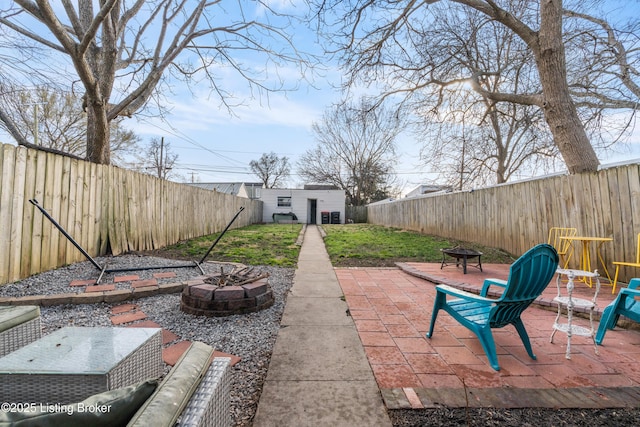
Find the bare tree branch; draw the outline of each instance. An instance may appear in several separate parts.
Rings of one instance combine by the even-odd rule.
[[[243,18],[255,11],[246,12],[242,9],[264,4],[260,2],[223,3],[219,0],[139,0],[131,2],[116,0],[78,0],[75,4],[69,0],[63,0],[64,13],[57,14],[48,1],[15,0],[11,9],[0,11],[0,26],[45,48],[65,53],[64,60],[71,63],[84,91],[84,107],[87,113],[87,154],[89,159],[98,163],[110,163],[109,123],[120,116],[132,116],[145,108],[150,100],[158,98],[163,92],[162,82],[175,79],[189,83],[196,77],[200,82],[203,78],[226,106],[232,108],[220,81],[210,70],[222,66],[229,66],[245,79],[249,87],[256,88],[262,93],[286,89],[283,81],[268,81],[267,71],[272,67],[291,64],[297,66],[303,79],[305,71],[313,66],[311,56],[295,49],[289,29],[292,16],[276,12],[266,3],[263,13],[251,20]],[[265,60],[264,69],[244,64],[239,58],[249,54],[253,54],[252,60],[259,58]],[[48,34],[31,31],[32,25],[46,27]]]
[[[613,55],[615,62],[619,68],[617,76],[625,87],[628,89],[640,100],[640,85],[632,79],[633,76],[640,77],[639,70],[630,64],[626,47],[617,37],[616,32],[606,20],[591,16],[586,14],[564,9],[564,15],[579,18],[593,23],[601,27],[606,32],[606,44],[610,53]],[[628,107],[629,103],[619,103],[620,108],[631,108],[640,109],[640,105],[637,101],[634,107]],[[607,104],[612,105],[618,104],[613,100],[609,99]],[[603,101],[608,97],[600,96],[599,99]]]

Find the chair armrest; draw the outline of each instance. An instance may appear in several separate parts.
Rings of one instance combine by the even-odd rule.
[[[623,288],[620,292],[621,298],[622,296],[627,297],[640,297],[640,289]]]
[[[625,289],[635,289],[639,287],[640,287],[640,278],[635,278],[631,279],[627,288]]]
[[[458,289],[448,285],[441,284],[436,286],[436,290],[439,292],[454,296],[463,299],[471,301],[490,303],[494,303],[496,301],[493,299],[487,298],[479,295]]]
[[[490,286],[493,285],[498,286],[502,288],[506,288],[507,284],[507,282],[508,281],[494,278],[489,278],[484,280],[483,286],[480,295],[485,296],[487,295]]]

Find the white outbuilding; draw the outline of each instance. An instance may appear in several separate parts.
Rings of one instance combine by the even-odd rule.
[[[261,189],[260,199],[263,203],[263,222],[267,223],[274,222],[294,222],[312,224],[342,224],[345,220],[345,191],[321,186],[305,186],[305,189]]]

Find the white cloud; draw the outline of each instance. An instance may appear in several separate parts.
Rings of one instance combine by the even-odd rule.
[[[312,121],[320,116],[322,109],[310,103],[289,98],[283,93],[269,94],[268,99],[258,99],[247,96],[241,105],[232,108],[231,113],[226,107],[222,105],[219,99],[193,98],[182,98],[174,101],[168,106],[171,110],[170,122],[184,131],[187,129],[200,130],[223,125],[276,125],[284,127],[309,127]]]
[[[272,10],[281,13],[289,13],[298,12],[302,13],[308,10],[307,3],[303,0],[263,0],[258,2],[256,8],[256,16],[264,16],[268,10]]]

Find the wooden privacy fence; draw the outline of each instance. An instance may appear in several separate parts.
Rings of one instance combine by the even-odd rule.
[[[345,213],[346,221],[352,220],[355,223],[367,223],[367,206],[359,206],[345,205]]]
[[[15,281],[27,276],[86,259],[29,200],[34,199],[92,256],[156,249],[182,240],[222,231],[241,207],[246,208],[233,224],[233,228],[260,222],[262,217],[262,202],[175,183],[112,166],[99,165],[39,151],[0,143],[0,284]]]
[[[368,205],[368,222],[381,225],[402,228],[464,241],[475,242],[492,247],[500,248],[516,256],[520,255],[537,243],[546,242],[549,228],[555,226],[577,228],[578,235],[614,238],[612,242],[604,243],[601,247],[606,266],[613,278],[612,261],[634,261],[636,257],[636,237],[640,230],[640,164],[636,163],[602,169],[597,173],[554,176],[480,189],[470,192],[459,192],[424,196]],[[626,281],[632,277],[640,277],[640,269],[626,268],[621,270],[621,280]],[[572,258],[572,267],[577,268],[578,250]],[[592,257],[591,264],[594,269],[596,260]],[[600,273],[604,275],[599,264]]]

